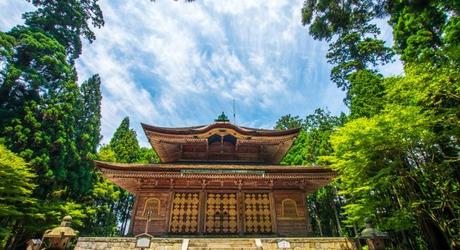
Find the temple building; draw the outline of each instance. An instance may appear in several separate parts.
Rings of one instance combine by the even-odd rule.
[[[225,115],[221,115],[212,125],[178,128],[167,128],[142,124],[147,138],[161,160],[160,164],[125,164],[96,161],[96,165],[105,176],[119,186],[135,195],[135,201],[133,209],[130,230],[134,236],[145,232],[155,236],[192,235],[200,236],[209,235],[306,236],[310,230],[308,210],[306,199],[307,195],[330,182],[336,174],[331,169],[314,166],[280,166],[280,162],[291,146],[299,133],[299,129],[285,130],[273,130],[257,129],[238,126],[229,122]]]

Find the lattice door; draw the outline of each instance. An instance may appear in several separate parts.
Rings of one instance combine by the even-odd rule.
[[[252,233],[272,233],[272,228],[271,215],[269,194],[265,193],[246,193],[244,201],[245,208],[244,212],[245,218],[245,232]]]
[[[206,207],[206,214],[205,233],[237,233],[237,197],[236,193],[224,193],[218,194],[210,193],[207,198]]]
[[[170,220],[169,231],[173,233],[196,233],[198,230],[199,199],[199,193],[175,193],[173,201]]]

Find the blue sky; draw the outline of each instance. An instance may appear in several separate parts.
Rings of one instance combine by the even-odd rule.
[[[154,2],[147,0],[101,0],[101,6],[106,24],[102,29],[96,30],[96,41],[91,44],[85,43],[82,55],[77,63],[80,82],[97,73],[101,76],[103,97],[102,108],[102,123],[103,143],[107,143],[123,117],[130,116],[131,125],[137,132],[140,143],[146,147],[147,143],[139,122],[162,126],[191,126],[211,123],[223,110],[231,117],[233,98],[236,103],[236,123],[245,126],[272,128],[279,117],[286,114],[305,116],[311,113],[317,108],[326,108],[334,114],[348,111],[342,102],[344,95],[329,79],[331,66],[326,61],[327,43],[313,40],[309,35],[307,28],[301,25],[300,12],[303,0],[227,0],[223,1],[201,0],[191,3],[181,1],[161,0]],[[22,22],[20,14],[34,7],[24,0],[0,0],[0,30],[5,31]],[[381,68],[385,75],[401,73],[401,64],[397,62]],[[382,38],[391,43],[391,29],[381,20]]]

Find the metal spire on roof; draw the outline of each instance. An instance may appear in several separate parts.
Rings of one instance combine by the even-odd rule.
[[[234,118],[233,123],[236,124],[236,119],[235,104],[235,99],[233,99],[233,120]]]

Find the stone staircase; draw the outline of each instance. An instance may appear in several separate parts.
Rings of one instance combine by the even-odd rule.
[[[258,250],[263,248],[257,247],[255,239],[233,238],[220,238],[210,239],[212,238],[204,239],[190,239],[186,248],[188,250],[207,250],[211,249],[216,250]]]

